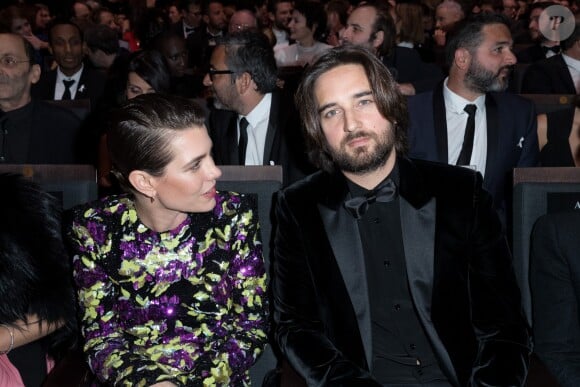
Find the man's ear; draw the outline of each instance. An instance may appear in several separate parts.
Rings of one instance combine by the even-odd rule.
[[[129,173],[128,179],[134,189],[141,193],[145,196],[150,197],[154,197],[156,194],[156,181],[155,177],[144,171],[139,170],[135,170]]]
[[[467,49],[463,48],[459,48],[455,51],[454,56],[454,64],[460,69],[464,70],[468,68],[470,64],[471,59],[471,55],[469,51]]]
[[[244,94],[250,90],[250,88],[255,87],[252,77],[248,72],[243,72],[240,76],[236,78],[236,86],[240,95]]]
[[[380,48],[384,41],[384,31],[377,31],[375,34],[375,36],[372,43],[374,49],[377,50]]]
[[[31,66],[30,73],[30,79],[29,77],[30,84],[35,84],[39,81],[41,74],[41,70],[40,65],[36,64],[34,64]]]
[[[51,45],[49,42],[48,46],[48,50],[51,56],[54,56],[53,50]]]

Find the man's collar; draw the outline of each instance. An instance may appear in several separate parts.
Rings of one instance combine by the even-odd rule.
[[[485,104],[485,94],[481,95],[473,101],[470,101],[451,90],[448,86],[448,82],[449,76],[444,80],[443,87],[443,95],[446,109],[455,112],[459,114],[463,113],[464,105],[471,104],[475,104],[480,111],[483,111]]]

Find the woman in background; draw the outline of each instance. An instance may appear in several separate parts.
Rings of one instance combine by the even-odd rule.
[[[148,51],[135,52],[130,58],[126,68],[120,70],[121,74],[113,77],[111,83],[106,92],[109,96],[108,100],[113,99],[115,105],[102,108],[101,110],[107,111],[111,108],[117,107],[125,101],[142,94],[155,93],[168,93],[170,89],[170,76],[168,67],[162,55],[155,51]],[[111,162],[107,147],[107,138],[106,133],[100,134],[97,167],[98,183],[102,194],[115,193],[119,191],[119,187],[114,187],[113,180],[110,173],[111,169]]]
[[[326,31],[326,13],[323,5],[319,2],[311,0],[308,0],[295,3],[291,19],[288,25],[290,32],[290,39],[295,41],[295,43],[275,51],[276,62],[278,67],[291,66],[299,66],[303,67],[314,62],[321,54],[333,46],[321,42],[325,40],[323,35]]]
[[[216,181],[221,175],[211,156],[211,141],[204,124],[203,110],[194,103],[181,97],[146,94],[129,101],[112,116],[108,142],[116,175],[128,194],[109,197],[75,209],[69,232],[74,252],[73,265],[81,316],[81,326],[90,367],[100,380],[115,385],[142,386],[240,386],[249,384],[249,370],[266,346],[267,308],[264,267],[255,200],[248,196],[227,192],[216,192]]]

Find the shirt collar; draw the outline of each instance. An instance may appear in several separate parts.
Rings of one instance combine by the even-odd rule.
[[[569,56],[565,54],[562,54],[562,57],[566,64],[570,67],[571,67],[577,71],[580,72],[580,61]]]
[[[261,100],[248,115],[245,116],[248,122],[252,128],[256,128],[261,122],[269,118],[269,111],[270,113],[272,94],[270,93],[266,93]]]
[[[82,64],[80,69],[74,74],[70,77],[65,75],[61,70],[60,67],[57,67],[57,82],[62,82],[62,80],[74,80],[76,85],[79,83],[82,72],[84,68],[84,64]]]
[[[459,114],[464,113],[464,109],[465,105],[470,104],[475,104],[478,111],[483,111],[485,107],[485,94],[481,95],[473,101],[468,100],[455,93],[448,88],[448,76],[444,82],[443,93],[445,104],[446,110]]]

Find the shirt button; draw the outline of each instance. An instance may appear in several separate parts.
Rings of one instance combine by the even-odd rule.
[[[390,267],[391,263],[390,260],[384,260],[383,262],[385,267]]]
[[[411,350],[415,350],[416,349],[416,345],[414,344],[410,344],[410,346],[409,346]]]
[[[395,310],[398,311],[400,310],[400,304],[395,304],[394,307]]]

